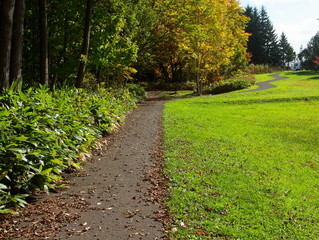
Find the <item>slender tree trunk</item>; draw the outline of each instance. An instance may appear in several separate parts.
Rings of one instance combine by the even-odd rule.
[[[10,65],[11,45],[12,35],[13,17],[15,2],[15,0],[1,0],[0,17],[0,22],[2,26],[0,28],[0,92],[3,92],[2,91],[10,86]]]
[[[25,0],[16,0],[15,3],[14,18],[12,34],[12,40],[10,66],[10,84],[14,81],[18,81],[17,87],[16,91],[19,88],[21,83],[22,77],[21,72],[22,74],[22,64],[23,44],[24,26],[25,4]]]
[[[76,87],[81,87],[84,77],[87,59],[88,58],[89,44],[90,40],[91,24],[92,4],[92,0],[87,0],[86,12],[85,25],[83,42],[80,63],[77,80],[76,83]]]
[[[202,95],[201,88],[200,78],[200,74],[199,70],[200,72],[199,65],[199,59],[196,59],[196,80],[197,90],[197,94]]]
[[[49,64],[48,57],[48,38],[47,17],[47,13],[46,0],[40,0],[38,1],[39,7],[39,23],[40,43],[40,83],[47,86],[49,85],[49,71],[48,62]]]

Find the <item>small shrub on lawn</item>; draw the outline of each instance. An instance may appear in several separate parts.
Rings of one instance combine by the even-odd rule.
[[[94,141],[104,133],[114,130],[124,119],[124,114],[134,107],[140,92],[133,94],[127,89],[99,89],[93,92],[89,92],[82,89],[75,89],[59,90],[52,92],[44,86],[36,89],[31,88],[25,92],[15,92],[11,89],[4,92],[0,97],[0,213],[8,212],[8,207],[14,208],[18,206],[22,207],[26,204],[25,200],[26,194],[38,189],[46,191],[55,187],[55,183],[61,178],[60,174],[67,168],[79,168],[82,154],[94,146]]]
[[[228,80],[219,82],[213,86],[208,88],[207,93],[212,94],[217,94],[229,92],[243,89],[247,88],[251,86],[255,83],[255,80],[253,75],[242,75],[233,79]]]

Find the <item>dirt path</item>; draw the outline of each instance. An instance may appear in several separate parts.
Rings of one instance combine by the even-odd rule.
[[[69,189],[56,194],[51,194],[43,199],[28,207],[19,218],[9,219],[6,223],[2,223],[2,229],[0,229],[0,239],[62,239],[113,240],[136,239],[165,239],[163,220],[166,215],[161,204],[161,197],[165,194],[159,174],[160,169],[161,152],[159,148],[161,139],[161,119],[164,100],[151,100],[141,105],[127,116],[125,125],[121,127],[119,131],[108,138],[109,145],[95,156],[95,160],[86,164],[84,170],[69,177]],[[16,233],[6,235],[4,231],[9,232],[12,227],[16,229]],[[152,94],[153,99],[159,96]]]
[[[154,218],[162,211],[159,205],[151,201],[150,191],[153,187],[148,178],[156,164],[156,154],[159,135],[161,128],[161,117],[163,105],[163,101],[148,101],[128,116],[126,123],[121,129],[119,133],[114,135],[111,143],[108,147],[104,156],[99,157],[98,162],[86,166],[86,171],[87,177],[75,179],[74,184],[69,192],[78,193],[84,193],[82,197],[92,206],[87,211],[83,213],[80,219],[68,228],[75,227],[75,231],[81,230],[84,225],[91,230],[79,236],[75,235],[69,239],[127,239],[131,238],[144,239],[160,239],[163,235],[163,226],[161,222]],[[64,240],[67,232],[62,232],[59,236]]]
[[[281,74],[271,74],[273,75],[268,75],[270,76],[274,78],[275,78],[275,79],[267,81],[257,83],[255,84],[259,86],[259,88],[246,91],[242,91],[245,92],[249,92],[265,90],[273,88],[277,87],[276,86],[269,83],[276,81],[282,80],[287,78],[288,77],[278,76]]]

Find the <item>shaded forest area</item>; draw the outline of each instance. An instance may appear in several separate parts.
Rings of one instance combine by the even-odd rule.
[[[237,1],[200,1],[184,3],[178,0],[171,1],[167,0],[153,1],[138,0],[124,1],[105,0],[99,1],[90,0],[84,1],[32,0],[28,1],[20,0],[13,1],[3,0],[1,4],[1,48],[0,52],[1,78],[1,91],[9,87],[14,80],[23,81],[24,86],[34,86],[39,83],[52,87],[61,87],[67,85],[80,87],[104,82],[108,85],[126,83],[134,79],[140,82],[196,82],[199,89],[201,83],[224,75],[228,77],[234,74],[246,64],[246,49],[247,35],[244,31],[247,18],[241,15],[242,10]]]

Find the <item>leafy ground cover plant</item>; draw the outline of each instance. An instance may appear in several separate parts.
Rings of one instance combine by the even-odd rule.
[[[86,91],[82,89],[73,89],[50,91],[46,87],[31,88],[25,92],[14,92],[13,87],[0,95],[0,213],[9,212],[8,208],[23,207],[26,203],[25,199],[30,192],[39,189],[46,191],[53,188],[61,177],[61,173],[67,168],[79,168],[83,153],[87,152],[94,147],[94,143],[103,133],[112,131],[123,121],[126,113],[136,106],[136,101],[141,101],[145,94],[141,89],[133,94],[127,89],[105,89],[101,88],[96,91]]]
[[[318,146],[319,138],[317,133],[319,128],[319,86],[318,75],[312,72],[287,73],[288,79],[274,83],[279,87],[265,91],[185,99],[167,103],[164,112],[164,130],[166,166],[166,174],[169,178],[170,196],[167,203],[174,222],[170,235],[172,239],[314,239],[318,237],[319,230],[318,177],[319,179]]]

